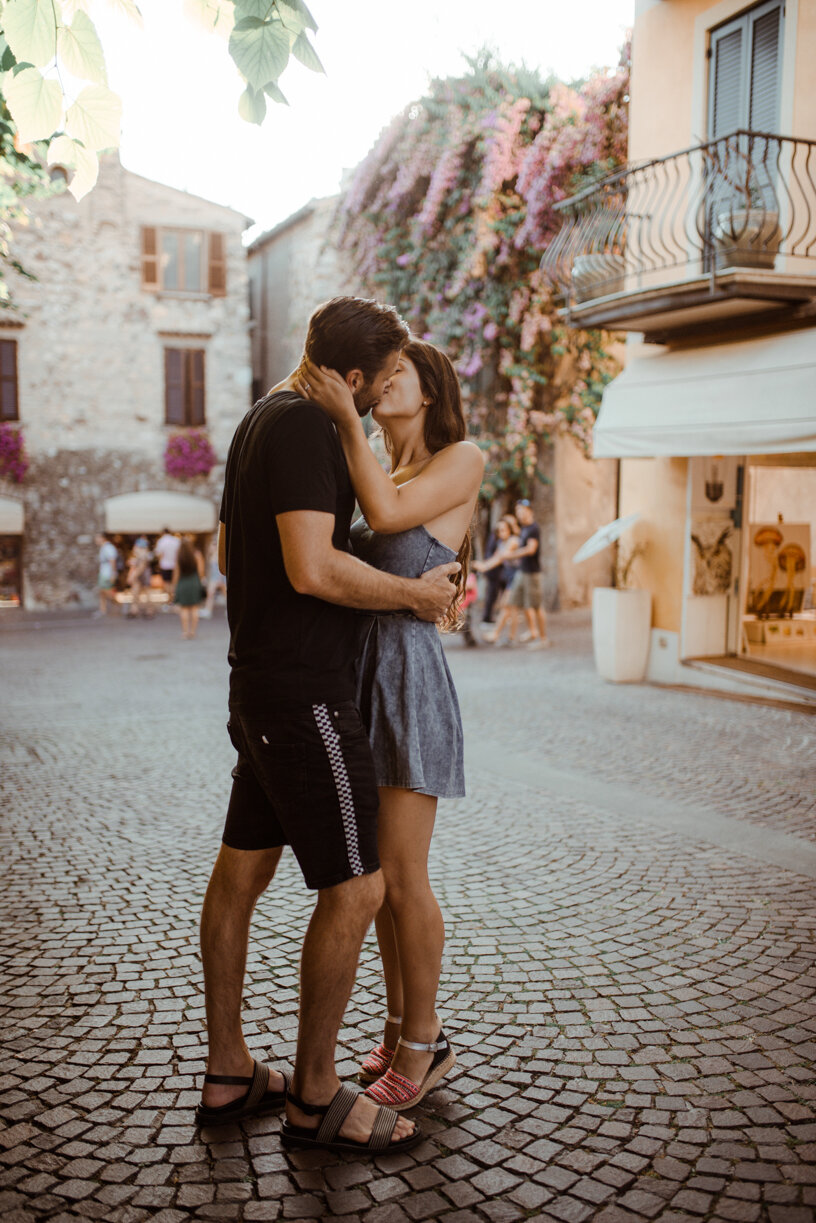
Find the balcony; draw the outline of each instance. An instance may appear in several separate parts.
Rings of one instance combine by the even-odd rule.
[[[648,342],[664,343],[685,337],[741,334],[749,327],[764,329],[816,320],[816,142],[742,130],[726,137],[648,162],[629,166],[555,207],[564,223],[542,258],[541,267],[562,300],[561,314],[571,326],[641,332]]]

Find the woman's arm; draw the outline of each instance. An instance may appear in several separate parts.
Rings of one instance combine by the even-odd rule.
[[[478,490],[484,468],[482,451],[473,443],[464,441],[452,444],[436,454],[420,474],[402,486],[395,485],[383,469],[373,453],[356,410],[350,390],[344,380],[333,371],[318,368],[307,363],[308,397],[326,410],[336,425],[347,461],[351,481],[361,509],[371,529],[380,533],[396,533],[427,522],[470,500]]]

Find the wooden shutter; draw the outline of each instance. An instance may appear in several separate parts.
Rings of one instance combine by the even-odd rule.
[[[0,420],[10,421],[19,419],[18,383],[17,372],[17,342],[13,340],[0,340]]]
[[[188,407],[187,422],[193,426],[202,426],[205,422],[205,350],[189,350],[186,354],[187,362]]]
[[[745,125],[747,118],[744,105],[745,83],[745,53],[746,31],[742,22],[734,28],[732,23],[712,35],[712,70],[709,138],[715,140],[736,130]]]
[[[142,288],[156,291],[159,287],[159,273],[157,231],[155,227],[143,227],[142,232]]]
[[[781,10],[779,5],[775,5],[770,10],[760,13],[753,22],[749,111],[749,125],[752,131],[776,134],[779,120],[779,61]]]
[[[166,348],[165,353],[165,395],[166,423],[176,425],[185,425],[185,350]]]
[[[209,293],[214,296],[226,296],[226,255],[224,234],[214,232],[209,234],[208,287]]]

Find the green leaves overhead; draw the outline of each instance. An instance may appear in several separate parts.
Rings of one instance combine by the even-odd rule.
[[[3,34],[18,63],[42,67],[55,58],[57,47],[58,10],[53,0],[8,0],[1,14]]]
[[[3,94],[16,125],[20,142],[26,144],[50,137],[60,123],[63,109],[62,91],[57,81],[45,79],[37,67],[21,69],[16,74],[8,72],[3,80]]]
[[[79,141],[88,149],[96,152],[113,147],[118,147],[120,134],[122,105],[119,97],[103,85],[89,85],[80,92],[74,104],[68,108],[66,116],[66,132]]]
[[[309,40],[307,31],[317,29],[314,19],[303,0],[235,0],[235,24],[229,42],[229,51],[241,75],[255,95],[264,93],[275,101],[286,104],[286,100],[278,86],[279,80],[292,55],[311,71],[324,72],[323,66]],[[239,101],[239,114],[250,122],[262,122],[261,102],[247,90]]]
[[[255,91],[248,85],[238,102],[239,116],[248,122],[260,125],[265,117],[267,109],[265,96],[263,91]]]
[[[97,180],[99,171],[99,163],[97,155],[86,148],[79,142],[66,135],[61,135],[50,142],[48,154],[48,166],[59,165],[74,171],[68,189],[78,202],[93,188]]]
[[[58,56],[70,73],[77,77],[103,85],[107,84],[104,55],[103,50],[93,23],[83,11],[77,11],[71,26],[61,26],[58,31],[57,42]]]

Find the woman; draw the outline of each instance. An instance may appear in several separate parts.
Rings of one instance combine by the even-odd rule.
[[[380,795],[378,842],[387,895],[375,922],[385,976],[388,1013],[382,1042],[363,1063],[360,1074],[370,1097],[399,1111],[412,1107],[450,1070],[456,1060],[434,1010],[444,942],[443,919],[428,878],[428,857],[438,798],[464,796],[462,732],[457,698],[436,627],[405,614],[377,615],[370,622],[358,668],[358,701],[371,741]],[[483,473],[483,455],[476,445],[467,441],[458,380],[449,359],[431,344],[414,341],[405,346],[389,388],[372,414],[382,430],[392,469],[388,477],[372,452],[346,382],[336,372],[304,364],[298,389],[328,412],[337,427],[363,517],[351,527],[353,553],[371,565],[412,578],[455,557],[462,565],[455,582],[456,600],[442,627],[453,627],[457,621],[456,603],[464,592],[470,546],[468,532]]]
[[[179,608],[183,639],[194,639],[197,630],[200,606],[204,597],[203,581],[204,571],[204,563],[202,555],[185,536],[179,548],[173,575],[174,589],[174,602]]]
[[[494,611],[497,604],[508,585],[511,574],[509,567],[505,560],[507,544],[511,537],[511,525],[505,517],[496,524],[495,530],[490,534],[483,563],[473,562],[473,569],[477,572],[485,574],[487,587],[484,606],[483,627],[493,629]]]
[[[497,527],[497,532],[503,527],[501,542],[490,559],[480,563],[475,562],[473,568],[480,572],[489,574],[500,571],[503,575],[503,588],[499,603],[500,610],[499,617],[492,634],[485,633],[485,640],[495,645],[505,645],[502,635],[504,628],[508,626],[507,646],[514,646],[519,623],[520,611],[513,599],[513,591],[519,572],[520,561],[514,557],[520,544],[520,530],[516,518],[509,514],[501,519]]]

